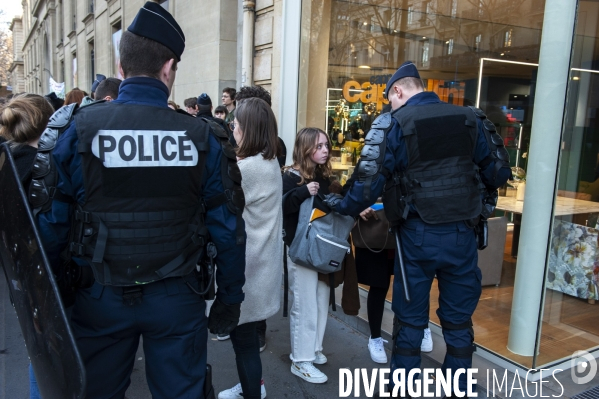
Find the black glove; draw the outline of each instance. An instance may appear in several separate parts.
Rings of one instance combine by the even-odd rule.
[[[217,297],[214,301],[209,314],[208,327],[212,334],[228,334],[238,325],[240,316],[240,304],[227,305],[220,301]]]
[[[323,201],[325,205],[329,207],[331,210],[335,210],[335,207],[342,201],[344,197],[339,194],[331,193],[326,195]]]

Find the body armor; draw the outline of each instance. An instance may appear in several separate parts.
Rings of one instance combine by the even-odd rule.
[[[64,202],[72,202],[72,199],[63,197],[60,192],[56,190],[57,178],[56,170],[51,153],[55,146],[59,136],[68,127],[74,112],[77,108],[77,104],[74,103],[61,108],[52,115],[45,130],[42,134],[38,143],[38,152],[32,168],[32,180],[28,192],[28,199],[34,216],[41,212],[47,212],[51,207],[52,200],[55,198]]]
[[[442,103],[400,108],[391,114],[401,127],[405,142],[408,159],[406,170],[395,174],[388,182],[384,194],[385,209],[400,208],[391,212],[393,220],[388,218],[394,225],[399,223],[398,216],[406,220],[411,206],[425,223],[436,224],[475,219],[481,214],[481,190],[483,186],[480,180],[477,166],[473,161],[477,138],[477,123],[475,115],[469,109]]]
[[[70,245],[71,253],[88,261],[92,267],[95,279],[102,285],[126,286],[147,283],[164,278],[187,275],[195,269],[208,236],[204,223],[201,185],[210,131],[209,125],[189,117],[173,113],[170,109],[135,105],[102,103],[80,109],[75,115],[85,191],[85,203],[77,208],[74,218],[77,225],[75,239]]]

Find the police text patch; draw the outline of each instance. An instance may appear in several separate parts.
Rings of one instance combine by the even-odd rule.
[[[100,130],[92,141],[92,153],[103,162],[104,166],[108,168],[127,167],[145,167],[196,166],[198,162],[198,152],[190,137],[183,131],[137,130]]]

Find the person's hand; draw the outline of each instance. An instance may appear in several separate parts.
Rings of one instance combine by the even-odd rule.
[[[343,189],[339,181],[335,180],[331,182],[331,183],[329,186],[329,192],[332,193],[338,194],[342,194]]]
[[[307,187],[311,196],[317,195],[319,187],[319,183],[317,182],[312,182],[308,184],[307,183]]]
[[[379,220],[379,219],[376,213],[373,209],[369,207],[360,213],[360,217],[365,221],[367,221],[372,217],[376,218],[375,219],[375,220]]]
[[[323,201],[325,205],[329,207],[331,210],[335,210],[336,205],[342,201],[344,197],[338,194],[331,193],[326,195]]]
[[[240,316],[240,304],[227,305],[220,301],[217,296],[210,310],[208,322],[208,328],[212,334],[228,334],[238,325]]]

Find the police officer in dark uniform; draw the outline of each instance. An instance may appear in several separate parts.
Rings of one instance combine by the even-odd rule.
[[[125,79],[120,87],[118,101],[96,103],[79,109],[69,108],[54,118],[40,142],[38,170],[44,166],[44,156],[51,150],[50,168],[56,168],[57,182],[55,189],[41,173],[32,189],[39,215],[38,222],[46,252],[55,270],[63,267],[61,260],[68,251],[90,283],[80,280],[70,322],[87,372],[87,398],[123,398],[129,384],[141,335],[143,340],[148,385],[154,398],[203,398],[206,367],[207,329],[215,333],[228,333],[238,324],[240,304],[244,300],[245,236],[241,214],[244,203],[235,156],[224,131],[168,108],[167,102],[185,44],[183,32],[173,17],[157,3],[147,2],[140,10],[120,41],[121,66]],[[205,315],[206,307],[195,270],[209,240],[216,245],[218,291],[208,319]]]
[[[447,351],[442,368],[454,370],[471,367],[474,337],[471,318],[481,294],[481,272],[477,264],[477,229],[481,215],[489,216],[488,207],[483,207],[483,201],[492,202],[493,194],[511,175],[507,153],[493,125],[479,109],[451,105],[442,102],[434,92],[425,92],[417,69],[412,62],[405,62],[387,83],[386,94],[394,111],[377,118],[369,131],[357,170],[359,176],[343,199],[331,194],[327,202],[339,212],[356,216],[375,201],[382,193],[387,217],[398,225],[410,301],[406,299],[402,283],[399,259],[396,258],[392,308],[396,317],[394,328],[394,345],[391,363],[392,370],[400,368],[408,370],[421,367],[420,349],[424,329],[428,327],[430,290],[435,274],[438,278],[439,296],[438,314],[447,346]],[[460,375],[459,390],[464,393],[467,387],[465,375]]]

